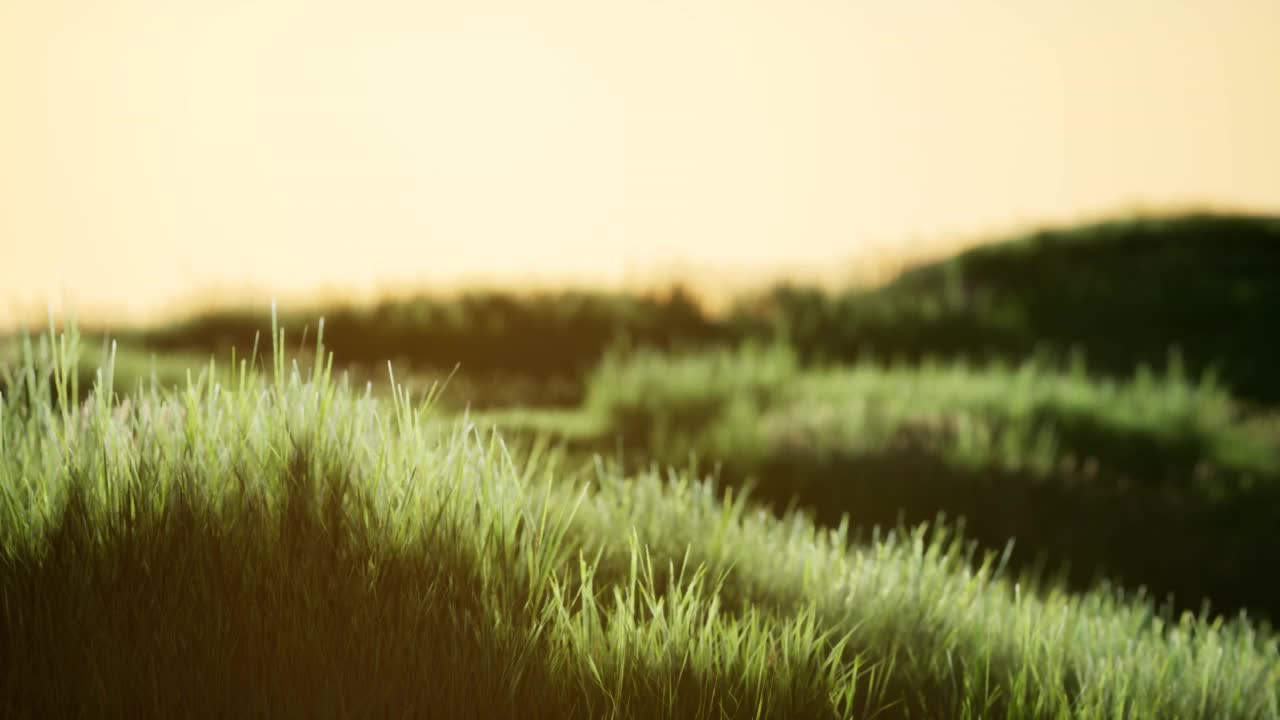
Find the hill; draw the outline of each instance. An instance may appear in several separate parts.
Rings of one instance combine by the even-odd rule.
[[[1164,369],[1174,354],[1193,377],[1211,371],[1240,398],[1266,404],[1280,403],[1280,336],[1275,313],[1280,306],[1280,218],[1196,215],[1173,218],[1130,220],[1046,231],[977,247],[945,260],[913,269],[882,288],[831,295],[803,287],[780,287],[743,305],[737,317],[749,328],[762,318],[800,352],[804,362],[847,362],[866,357],[918,360],[926,357],[981,360],[994,358],[1019,359],[1038,352],[1062,356],[1084,354],[1090,370],[1124,377],[1140,365]]]
[[[1280,404],[1280,333],[1275,331],[1274,309],[1280,306],[1280,218],[1194,215],[1121,221],[1045,231],[980,246],[942,261],[910,270],[886,286],[831,292],[803,285],[782,285],[740,299],[725,313],[711,314],[682,288],[646,295],[576,291],[531,293],[476,291],[452,297],[428,295],[384,301],[370,308],[347,305],[295,308],[281,314],[282,323],[296,332],[324,316],[328,340],[339,367],[381,370],[390,358],[402,370],[441,376],[458,367],[472,405],[576,405],[583,400],[586,376],[611,347],[690,349],[744,342],[781,340],[795,348],[803,365],[851,363],[866,359],[918,361],[925,358],[1018,361],[1034,353],[1053,356],[1084,355],[1091,372],[1124,377],[1141,365],[1164,370],[1174,355],[1192,377],[1210,371],[1240,399],[1260,404]],[[86,328],[86,335],[112,333],[129,353],[226,354],[232,346],[245,353],[269,325],[266,311],[215,310],[169,325],[140,328]]]

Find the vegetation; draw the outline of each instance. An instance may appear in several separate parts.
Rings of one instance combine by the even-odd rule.
[[[1193,383],[1177,367],[1160,377],[1144,369],[1127,382],[1090,377],[1083,365],[1060,369],[1035,358],[1016,366],[967,367],[960,365],[885,366],[868,362],[849,368],[800,370],[790,349],[749,347],[681,356],[647,353],[610,357],[591,378],[586,406],[575,412],[502,412],[481,416],[509,430],[549,434],[586,453],[622,451],[639,468],[651,463],[687,465],[692,457],[730,484],[753,483],[755,495],[780,510],[797,507],[832,525],[847,513],[858,527],[924,522],[942,513],[965,521],[968,535],[995,549],[1016,537],[1015,565],[1065,570],[1072,587],[1086,587],[1102,578],[1147,587],[1161,599],[1172,593],[1175,608],[1197,608],[1207,597],[1228,613],[1243,608],[1280,618],[1280,584],[1251,560],[1257,549],[1280,543],[1280,434],[1260,424],[1208,378]]]
[[[1014,366],[999,364],[983,367],[928,362],[918,365],[884,365],[869,361],[847,367],[801,370],[788,346],[747,346],[737,350],[725,349],[682,355],[648,352],[610,355],[590,378],[586,409],[603,417],[609,429],[672,459],[709,448],[726,457],[749,458],[752,448],[737,446],[740,440],[753,445],[772,438],[869,452],[908,446],[916,452],[936,452],[950,463],[982,469],[1027,470],[1043,477],[1093,464],[1094,484],[1131,484],[1195,494],[1207,502],[1257,490],[1280,469],[1280,456],[1267,433],[1256,431],[1238,401],[1218,387],[1211,376],[1190,381],[1176,358],[1163,376],[1141,367],[1129,381],[1091,377],[1083,364],[1062,368],[1036,357]],[[744,426],[735,432],[722,429],[733,422]],[[718,433],[728,444],[706,439]]]
[[[1086,351],[1091,369],[1115,376],[1129,375],[1140,363],[1159,368],[1175,346],[1187,370],[1195,376],[1212,369],[1239,398],[1263,404],[1280,404],[1280,383],[1273,369],[1280,363],[1280,334],[1275,333],[1274,309],[1280,305],[1280,218],[1195,215],[1181,217],[1119,221],[1040,233],[977,247],[941,262],[915,269],[884,288],[850,291],[833,296],[811,289],[782,287],[743,307],[747,323],[763,317],[797,349],[805,363],[821,360],[848,362],[868,357],[917,361],[929,357],[975,361],[1003,358],[1015,361],[1039,351],[1065,357],[1076,349]]]
[[[1269,622],[1280,617],[1280,581],[1266,563],[1280,536],[1280,349],[1269,316],[1280,300],[1280,219],[1193,216],[1095,225],[992,244],[910,272],[885,287],[832,293],[784,285],[710,315],[681,290],[664,295],[476,293],[344,307],[287,314],[302,336],[288,346],[274,316],[224,310],[165,327],[60,334],[0,340],[0,716],[125,714],[633,717],[1280,717],[1280,646]]]
[[[1037,352],[1062,358],[1084,350],[1093,372],[1126,378],[1141,363],[1162,371],[1171,348],[1177,348],[1188,373],[1197,377],[1209,369],[1239,399],[1262,405],[1280,404],[1280,335],[1274,331],[1274,309],[1280,302],[1280,218],[1192,215],[1174,218],[1129,220],[1037,233],[979,247],[938,263],[918,268],[882,288],[854,288],[837,293],[799,286],[780,286],[738,302],[730,311],[714,316],[679,287],[666,294],[470,292],[454,298],[423,296],[382,302],[372,307],[344,306],[301,308],[282,317],[287,327],[302,328],[324,315],[328,341],[340,366],[376,375],[390,359],[405,371],[442,377],[461,367],[455,379],[473,406],[547,405],[574,406],[582,401],[585,377],[614,345],[667,350],[781,341],[794,348],[803,366],[868,360],[918,362],[925,359],[1017,362]],[[111,328],[123,347],[151,353],[192,353],[202,358],[252,346],[269,319],[263,311],[219,310],[160,328]]]
[[[577,475],[538,448],[524,461],[470,423],[430,423],[430,404],[414,404],[397,388],[388,402],[350,390],[320,353],[306,375],[277,351],[267,378],[242,362],[225,385],[205,373],[179,389],[141,388],[117,403],[110,357],[83,404],[70,392],[77,342],[67,336],[32,348],[24,365],[9,370],[0,423],[0,707],[11,716],[147,713],[158,715],[226,714],[602,717],[1280,717],[1280,651],[1270,630],[1246,621],[1158,613],[1148,600],[1101,590],[1078,594],[1006,573],[994,555],[979,556],[946,528],[902,530],[853,546],[846,523],[825,530],[800,514],[777,519],[738,493],[719,498],[711,485],[679,473],[625,476],[603,465],[592,476]]]
[[[523,295],[504,291],[471,292],[452,298],[426,296],[384,301],[370,308],[350,306],[300,309],[281,318],[285,326],[301,328],[314,323],[316,317],[325,316],[327,341],[342,367],[370,376],[381,371],[389,359],[405,371],[442,378],[460,366],[463,372],[455,376],[474,403],[487,405],[536,404],[572,405],[581,400],[581,381],[608,348],[622,342],[659,349],[679,349],[729,339],[726,329],[718,326],[685,291],[678,289],[649,297],[618,293],[562,292]],[[165,327],[127,330],[119,334],[122,345],[161,353],[190,352],[226,354],[232,348],[250,348],[263,331],[268,318],[258,310],[214,312]]]

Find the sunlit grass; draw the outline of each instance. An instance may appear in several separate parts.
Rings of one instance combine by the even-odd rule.
[[[739,494],[722,497],[713,485],[676,471],[625,475],[604,462],[584,477],[541,446],[522,456],[466,421],[434,422],[430,402],[415,402],[394,386],[385,400],[340,380],[319,350],[306,371],[277,351],[266,374],[245,363],[222,375],[215,367],[179,387],[113,388],[111,356],[83,404],[74,400],[75,334],[34,342],[6,382],[0,420],[0,708],[13,716],[90,714],[507,717],[1275,717],[1280,715],[1280,657],[1273,634],[1246,621],[1162,616],[1146,601],[1096,591],[1078,595],[1022,582],[945,530],[904,530],[853,546],[847,524],[825,529],[801,514],[775,518]]]
[[[917,365],[864,362],[848,367],[802,369],[787,345],[748,347],[678,355],[645,351],[611,355],[590,378],[586,403],[576,411],[510,410],[473,416],[520,437],[551,436],[582,454],[604,452],[634,469],[659,463],[714,470],[723,484],[753,484],[755,496],[782,510],[794,506],[831,525],[845,515],[862,528],[935,520],[939,513],[966,521],[967,534],[993,549],[1015,539],[1014,565],[1064,571],[1074,588],[1088,587],[1102,578],[1133,588],[1140,586],[1180,608],[1198,609],[1206,599],[1221,613],[1246,608],[1275,617],[1280,613],[1280,588],[1254,558],[1258,548],[1280,543],[1280,436],[1207,377],[1191,379],[1174,360],[1159,375],[1143,368],[1128,380],[1089,375],[1082,364],[1061,365],[1039,357],[1014,365],[927,362]]]
[[[851,366],[801,370],[789,346],[750,346],[676,355],[648,351],[610,355],[590,378],[584,411],[598,418],[600,427],[642,442],[647,451],[676,462],[692,451],[724,458],[751,459],[789,441],[853,452],[875,452],[902,446],[936,453],[959,465],[1046,474],[1093,465],[1136,484],[1169,485],[1210,498],[1226,496],[1280,475],[1280,456],[1273,441],[1210,376],[1189,379],[1175,357],[1159,376],[1141,367],[1129,381],[1088,375],[1082,363],[1062,367],[1039,357],[1015,365],[998,363],[981,367],[960,363],[884,364],[868,361]]]

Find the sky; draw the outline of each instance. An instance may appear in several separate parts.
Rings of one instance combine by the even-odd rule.
[[[676,270],[713,282],[754,274],[831,273],[884,257],[1032,226],[1190,207],[1280,213],[1280,3],[1275,0],[1041,0],[1037,2],[813,0],[260,0],[0,0],[0,322],[49,306],[136,320],[188,303],[236,297],[439,287],[460,282],[617,284]]]

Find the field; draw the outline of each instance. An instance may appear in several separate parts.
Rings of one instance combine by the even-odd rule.
[[[1280,405],[1273,309],[1280,306],[1280,220],[1197,216],[1054,231],[978,249],[876,288],[830,294],[798,287],[775,288],[714,316],[681,291],[651,298],[580,293],[403,300],[378,308],[273,314],[226,312],[165,327],[121,330],[58,328],[7,343],[0,391],[0,714],[17,717],[91,714],[489,717],[1280,718],[1280,588],[1272,557],[1280,542]]]

